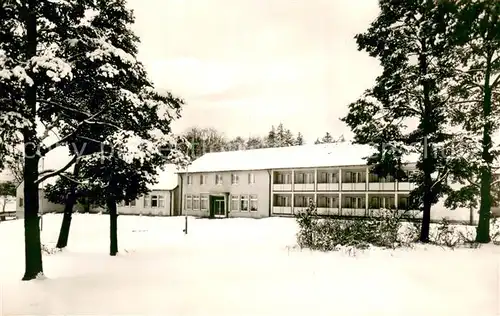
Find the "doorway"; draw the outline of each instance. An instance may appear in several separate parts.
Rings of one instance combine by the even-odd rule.
[[[221,218],[226,217],[226,207],[225,198],[222,196],[212,196],[211,195],[210,200],[211,198],[210,217],[215,218]]]

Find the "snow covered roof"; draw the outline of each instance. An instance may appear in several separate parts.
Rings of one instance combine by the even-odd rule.
[[[287,147],[258,149],[208,153],[192,162],[187,171],[190,172],[206,172],[225,171],[279,169],[298,168],[366,165],[366,157],[370,156],[374,151],[373,147],[366,145],[353,144],[348,142],[342,142],[344,143],[295,146]],[[416,162],[418,157],[415,155],[404,157],[404,162]],[[178,171],[178,173],[182,173],[186,171]]]
[[[159,172],[158,177],[158,183],[150,186],[149,189],[154,190],[172,190],[176,188],[178,184],[177,168],[176,165],[172,164],[167,164],[164,168],[164,170]]]

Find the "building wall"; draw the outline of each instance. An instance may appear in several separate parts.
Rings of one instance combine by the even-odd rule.
[[[44,213],[58,212],[62,212],[64,209],[64,205],[56,204],[50,202],[45,198],[43,189],[39,189],[39,213],[46,214]],[[24,218],[24,183],[21,183],[16,190],[16,216],[19,218]],[[22,203],[21,201],[22,198]]]
[[[213,172],[209,173],[190,173],[181,175],[178,183],[181,183],[182,199],[182,214],[194,216],[208,217],[210,215],[209,210],[202,210],[186,209],[186,195],[206,196],[215,195],[224,195],[229,192],[229,197],[226,201],[226,208],[229,209],[228,217],[243,217],[260,218],[269,216],[270,182],[270,173],[266,170],[260,170],[258,171],[246,171],[224,172],[217,173]],[[257,195],[257,211],[246,211],[236,210],[231,210],[231,196],[239,196],[239,204],[241,204],[241,196]],[[248,174],[253,174],[255,179],[255,183],[248,183]],[[216,184],[216,174],[222,175],[222,184]],[[232,175],[237,175],[239,178],[238,184],[232,184]],[[200,183],[200,175],[205,176],[206,182],[203,184]],[[192,178],[192,183],[188,184],[188,176]]]
[[[171,191],[167,190],[152,190],[148,195],[140,197],[135,201],[135,205],[126,205],[120,204],[117,209],[118,214],[131,215],[141,215],[164,216],[170,216],[171,208]],[[154,197],[157,197],[156,202],[157,200],[156,206],[153,205]],[[162,205],[159,204],[160,198],[158,197],[162,197]]]

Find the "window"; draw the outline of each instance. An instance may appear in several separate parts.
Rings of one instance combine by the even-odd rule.
[[[380,207],[380,202],[378,197],[372,197],[370,201],[370,208],[373,209],[379,209]]]
[[[194,197],[193,195],[193,210],[200,210],[200,196],[195,195]]]
[[[125,202],[121,203],[121,206],[127,206],[132,207],[136,206],[136,202],[134,199],[133,201],[127,202]]]
[[[148,195],[147,194],[144,198],[144,206],[145,208],[149,208],[150,206],[150,201],[151,197]]]
[[[244,195],[242,195],[241,198],[241,202],[240,206],[241,204],[240,210],[243,211],[248,211],[248,205],[249,207],[248,203],[249,204],[248,196]]]
[[[158,196],[156,195],[152,195],[151,198],[151,207],[158,207]]]
[[[231,210],[234,211],[239,211],[239,196],[235,195],[232,195],[231,198]]]
[[[347,208],[352,208],[356,209],[365,208],[364,198],[358,197],[346,197],[344,204],[344,207]]]
[[[257,195],[250,195],[250,211],[257,211],[258,209],[258,202]]]
[[[285,174],[284,177],[284,184],[291,184],[291,174]]]
[[[314,183],[314,174],[312,173],[306,173],[305,176],[305,183]]]
[[[219,185],[223,184],[223,179],[222,174],[216,174],[215,182],[218,186]]]
[[[379,178],[376,174],[372,173],[370,173],[369,176],[369,182],[371,183],[375,183],[379,182]]]
[[[255,174],[251,173],[249,173],[248,176],[248,184],[254,184],[255,182]]]
[[[408,200],[408,198],[406,197],[402,197],[399,199],[398,208],[404,210],[405,210],[409,209]]]
[[[364,176],[364,172],[353,172],[352,175],[353,175],[353,179],[352,183],[364,183],[365,181]]]
[[[234,184],[238,184],[239,182],[239,176],[236,174],[231,174],[231,183]]]
[[[165,203],[164,196],[160,195],[159,197],[158,195],[158,206],[161,208],[165,207]]]
[[[322,196],[318,198],[318,207],[327,208],[334,208],[339,206],[336,204],[337,200],[335,197],[326,196]]]
[[[200,175],[200,185],[203,185],[207,183],[207,175]]]
[[[192,196],[190,195],[186,195],[186,205],[185,203],[186,207],[185,206],[186,210],[192,210]]]
[[[291,207],[290,196],[275,195],[275,206],[284,207]]]
[[[344,176],[343,183],[352,183],[352,173],[350,172],[345,172]]]
[[[201,201],[201,210],[208,210],[208,196],[206,195],[202,195],[200,199]]]
[[[187,184],[190,185],[192,184],[192,177],[193,176],[189,175],[187,177]]]
[[[24,206],[24,199],[23,198],[19,198],[19,206],[22,207]]]
[[[302,173],[299,173],[295,174],[295,183],[299,184],[303,184],[305,179],[304,174]]]

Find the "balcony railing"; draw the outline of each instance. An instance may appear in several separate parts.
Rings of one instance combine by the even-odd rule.
[[[313,183],[295,183],[294,186],[294,190],[297,191],[314,191],[315,189],[315,184]]]
[[[342,183],[342,191],[365,191],[366,189],[366,183],[362,182],[363,183]]]
[[[320,191],[338,191],[339,189],[339,184],[337,183],[318,183],[317,186],[317,190]]]
[[[276,191],[291,191],[292,189],[292,184],[273,184],[273,190]]]
[[[273,214],[286,214],[291,215],[292,213],[292,207],[290,206],[273,206]]]

